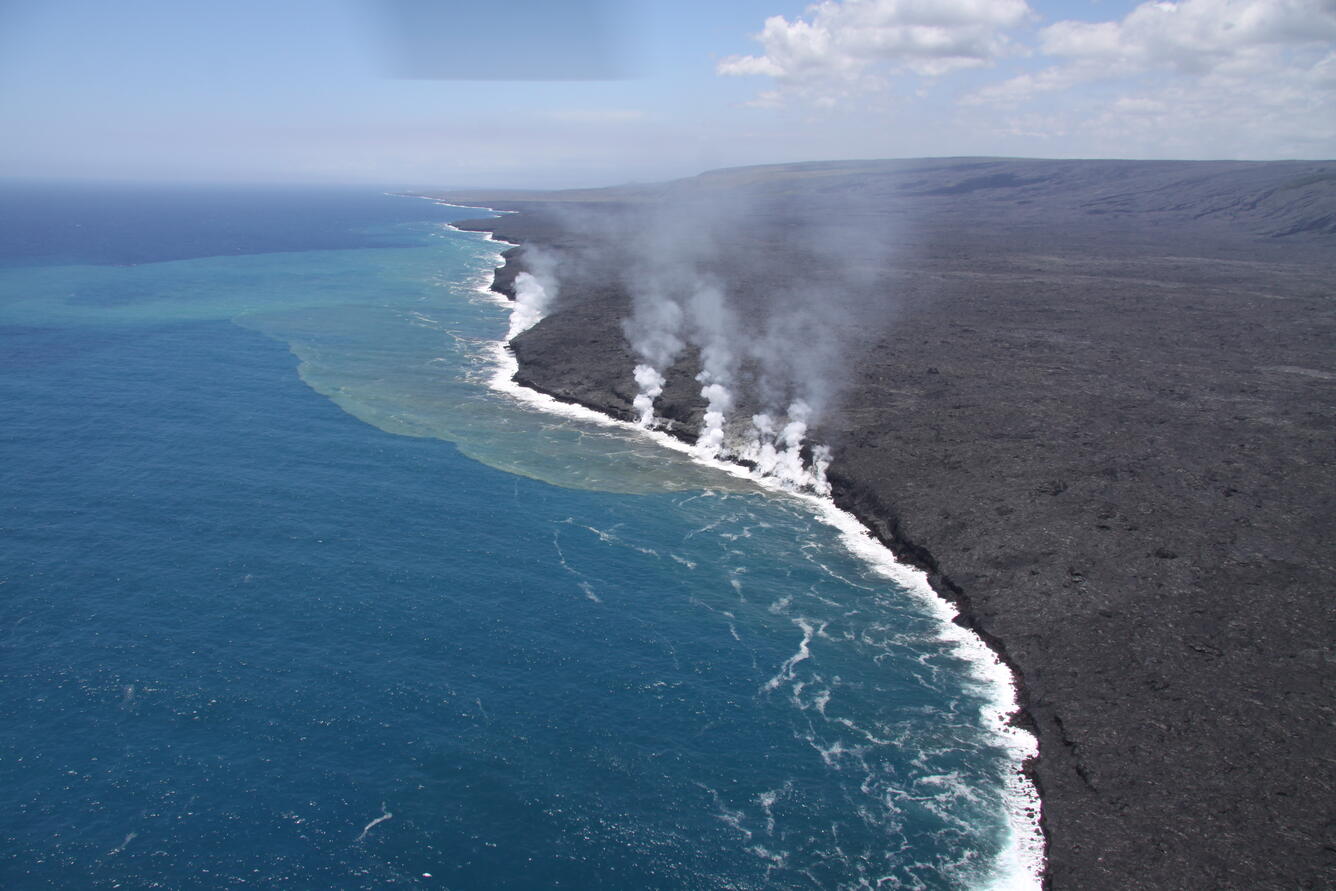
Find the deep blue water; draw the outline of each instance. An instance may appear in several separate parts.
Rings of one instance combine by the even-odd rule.
[[[215,256],[416,244],[416,238],[369,231],[378,226],[392,226],[409,220],[450,219],[452,214],[427,203],[406,211],[402,201],[387,202],[384,195],[363,188],[334,190],[306,187],[200,186],[187,189],[171,185],[107,183],[0,182],[0,266],[69,263],[132,264]]]
[[[972,887],[995,881],[1008,832],[1002,802],[1013,760],[980,717],[989,695],[925,604],[858,559],[802,503],[768,495],[626,434],[538,414],[485,387],[489,343],[505,331],[504,311],[473,292],[493,248],[439,224],[476,213],[361,192],[248,194],[72,188],[9,190],[33,226],[7,221],[7,268],[0,270],[0,874],[0,887],[272,887],[629,888]],[[81,207],[87,241],[65,225]]]

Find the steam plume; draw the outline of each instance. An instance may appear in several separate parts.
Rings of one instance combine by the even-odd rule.
[[[648,186],[621,204],[600,204],[596,212],[575,204],[562,208],[563,230],[583,234],[579,264],[600,300],[608,300],[605,284],[621,282],[631,307],[621,327],[633,357],[633,416],[642,427],[660,426],[667,381],[691,364],[704,410],[695,436],[698,455],[747,461],[761,474],[792,488],[826,493],[831,450],[812,436],[837,400],[848,365],[873,345],[893,309],[887,278],[890,234],[884,224],[886,194],[869,194],[856,177],[846,182],[836,171],[821,170],[789,180],[759,180],[744,170],[720,172],[661,186]],[[866,202],[877,202],[877,213],[870,213]]]
[[[530,271],[521,272],[516,276],[514,284],[514,306],[511,313],[508,340],[531,327],[542,319],[557,296],[558,288],[555,272],[555,261],[548,254],[528,248],[523,258]]]
[[[707,403],[703,426],[697,441],[698,450],[707,457],[717,457],[725,452],[725,424],[734,402],[732,391],[736,370],[735,354],[731,344],[736,326],[731,312],[727,306],[722,288],[711,281],[697,288],[688,305],[692,342],[699,347],[702,369],[695,379],[702,384],[701,395]]]
[[[762,476],[773,478],[787,487],[799,489],[810,489],[819,494],[829,494],[830,489],[824,473],[831,460],[830,448],[820,444],[811,447],[811,460],[806,462],[803,453],[812,408],[800,398],[789,405],[786,422],[777,429],[777,421],[768,413],[753,415],[751,436],[740,450],[740,457],[752,464]]]
[[[654,400],[661,395],[665,380],[664,375],[649,364],[638,364],[634,370],[634,377],[639,391],[633,401],[633,407],[637,414],[637,423],[644,427],[652,426],[654,419],[653,408]]]
[[[633,316],[623,324],[623,329],[639,361],[633,373],[638,391],[633,403],[639,425],[648,427],[654,424],[654,401],[662,392],[666,372],[683,349],[684,343],[679,335],[683,318],[681,307],[677,302],[666,295],[642,292],[633,299]]]

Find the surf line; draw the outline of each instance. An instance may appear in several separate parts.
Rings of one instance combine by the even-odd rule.
[[[1045,842],[1041,822],[1042,804],[1036,787],[1024,765],[1039,754],[1037,737],[1011,720],[1019,712],[1016,679],[1012,671],[979,635],[955,621],[960,613],[955,605],[932,589],[925,572],[903,562],[853,514],[839,507],[830,496],[795,490],[742,465],[706,454],[664,431],[617,419],[581,404],[565,402],[517,383],[518,361],[509,343],[510,334],[493,343],[494,372],[488,380],[490,388],[546,413],[616,429],[642,437],[691,457],[695,462],[748,481],[773,494],[804,502],[818,519],[837,531],[843,545],[879,575],[894,582],[926,606],[941,627],[941,638],[951,644],[957,656],[969,666],[970,674],[989,691],[988,704],[981,710],[982,724],[999,746],[1008,753],[1011,768],[1006,775],[1003,799],[1008,835],[994,862],[994,878],[986,887],[992,891],[1039,891],[1045,872]],[[516,309],[517,303],[493,289],[496,270],[506,259],[498,249],[493,256],[494,270],[475,285],[475,290],[510,313]],[[495,246],[512,247],[489,233],[451,228]]]

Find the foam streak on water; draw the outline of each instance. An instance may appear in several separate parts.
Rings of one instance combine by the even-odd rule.
[[[986,887],[992,891],[1018,891],[1042,887],[1044,845],[1040,824],[1041,803],[1034,785],[1024,772],[1024,763],[1038,754],[1036,737],[1011,722],[1018,709],[1015,680],[1011,672],[979,636],[959,624],[955,606],[935,593],[923,572],[900,561],[851,514],[839,508],[831,498],[793,491],[783,480],[711,456],[663,432],[612,418],[583,406],[563,402],[515,383],[518,364],[506,341],[500,341],[491,350],[496,367],[489,386],[528,405],[559,416],[634,431],[718,471],[756,483],[778,497],[795,500],[805,505],[818,519],[837,530],[845,547],[879,573],[930,607],[938,621],[941,638],[953,646],[957,655],[969,664],[972,676],[988,691],[988,704],[981,717],[986,728],[1009,753],[1013,767],[1007,777],[1006,813],[1009,835]],[[793,678],[793,666],[810,657],[809,645],[818,630],[807,619],[794,619],[803,634],[797,652],[782,664],[779,672],[764,685],[771,691]],[[490,276],[478,289],[510,312],[515,310],[512,302],[490,290]],[[824,751],[823,756],[829,761],[835,753]]]

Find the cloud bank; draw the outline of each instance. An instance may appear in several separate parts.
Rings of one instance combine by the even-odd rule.
[[[1121,19],[1097,22],[1066,20],[1045,25],[1024,0],[945,0],[823,0],[798,19],[770,18],[757,36],[762,54],[726,58],[716,69],[721,75],[765,75],[774,85],[757,96],[756,104],[838,107],[875,92],[896,92],[906,102],[924,85],[974,69],[997,68],[993,82],[962,87],[949,101],[958,114],[995,133],[1084,149],[1107,145],[1110,153],[1125,156],[1298,157],[1331,154],[1336,141],[1336,0],[1187,0],[1141,3]]]
[[[961,69],[987,65],[1013,48],[1006,32],[1033,15],[1023,0],[826,0],[808,8],[808,18],[789,21],[781,15],[769,18],[757,38],[765,51],[759,56],[733,56],[719,63],[718,72],[727,75],[765,75],[776,79],[779,89],[762,95],[766,101],[778,102],[783,94],[795,94],[827,104],[857,91],[880,88],[888,74],[907,72],[930,78]]]

